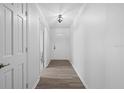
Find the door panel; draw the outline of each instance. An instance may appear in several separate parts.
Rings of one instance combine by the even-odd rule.
[[[4,11],[5,18],[4,16],[5,24],[4,28],[5,26],[4,33],[4,49],[5,47],[4,52],[4,56],[11,56],[13,52],[13,35],[12,37],[13,33],[13,28],[12,30],[13,24],[13,20],[12,16],[13,18],[13,14],[12,10],[8,9],[9,8],[4,8],[5,13]]]
[[[69,51],[68,53],[69,49],[68,51],[69,47],[69,43],[65,38],[61,38],[57,37],[59,38],[54,38],[56,39],[55,42],[54,47],[53,45],[54,53],[54,59],[62,60],[63,59],[69,59]]]
[[[23,9],[22,4],[0,4],[0,12],[1,10],[0,19],[0,53],[0,63],[5,64],[9,64],[9,65],[1,69],[0,70],[0,88],[26,88],[26,67],[25,69],[26,61],[26,54],[27,54],[25,50],[26,48],[26,20],[25,11]],[[5,69],[6,68],[8,69]]]
[[[13,81],[14,83],[13,79],[14,81],[13,76],[13,70],[12,66],[8,66],[6,67],[1,69],[0,72],[0,76],[1,74],[0,79],[0,89],[12,89],[13,87]]]
[[[8,88],[8,89],[12,88],[12,84],[11,86],[12,83],[10,79],[11,79],[10,70],[8,73],[8,71],[5,73],[0,74],[1,75],[0,78],[0,89],[3,89]]]
[[[12,85],[13,81],[12,70],[8,70],[10,71],[5,72],[5,78],[4,76],[5,82],[5,88],[10,89],[14,88],[13,87],[13,83]]]
[[[18,27],[17,25],[18,29],[18,53],[22,53],[23,51],[23,18],[19,16],[17,16],[17,23]]]
[[[23,81],[24,77],[24,73],[23,68],[24,70],[23,64],[21,64],[17,65],[14,69],[14,79],[15,83],[14,81],[14,86],[15,90],[17,87],[19,89],[24,88],[24,81],[23,83],[24,79]]]
[[[4,16],[5,12],[4,14],[4,7],[3,9],[2,5],[0,5],[0,64],[2,59],[2,58],[4,54],[4,42],[3,38],[5,38],[4,35],[4,22],[5,24],[3,17],[4,19],[5,14]]]
[[[52,51],[53,55],[52,53],[52,59],[55,60],[69,60],[70,58],[70,47],[69,49],[70,41],[69,32],[69,28],[53,28],[52,32],[53,30],[52,39]]]
[[[4,81],[5,77],[4,79],[4,74],[0,76],[0,89],[5,89],[5,79]]]

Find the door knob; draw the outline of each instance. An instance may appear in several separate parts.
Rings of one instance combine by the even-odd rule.
[[[0,69],[4,67],[9,65],[10,64],[4,65],[5,64],[0,64]]]

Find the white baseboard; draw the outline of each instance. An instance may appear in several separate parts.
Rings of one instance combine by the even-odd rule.
[[[40,78],[38,78],[32,88],[33,89],[35,89],[40,80]]]
[[[46,65],[45,63],[45,68],[48,66],[51,61],[50,59],[47,63]]]
[[[81,77],[79,73],[78,72],[78,71],[74,65],[70,62],[72,65],[72,66],[76,72],[84,86],[85,86],[86,89],[88,89],[88,87],[83,78],[82,79],[82,75]]]
[[[40,77],[36,80],[36,81],[32,88],[33,89],[35,89],[40,80]],[[45,65],[45,68],[49,65],[50,61]],[[40,71],[40,75],[41,77],[42,72],[41,74],[42,71]]]

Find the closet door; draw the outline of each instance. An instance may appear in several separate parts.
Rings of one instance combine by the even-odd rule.
[[[0,19],[0,63],[7,65],[1,69],[0,68],[0,72],[2,75],[0,77],[0,88],[26,88],[26,67],[25,69],[26,65],[26,24],[25,9],[24,4],[0,4],[0,12],[1,10]]]

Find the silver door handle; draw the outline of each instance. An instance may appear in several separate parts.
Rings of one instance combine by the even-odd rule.
[[[11,64],[3,65],[5,64],[0,64],[0,69],[5,67],[6,66],[10,65]]]

